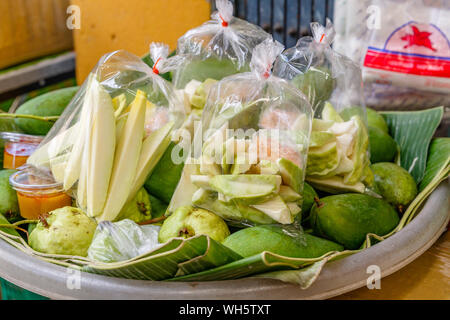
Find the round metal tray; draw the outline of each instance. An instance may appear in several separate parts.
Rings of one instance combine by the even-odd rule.
[[[74,274],[65,268],[42,261],[21,252],[5,242],[0,241],[0,277],[28,290],[50,298],[59,299],[235,299],[325,299],[342,294],[366,285],[367,279],[370,275],[366,271],[368,266],[376,265],[380,268],[382,277],[389,275],[403,267],[418,257],[432,245],[446,228],[449,220],[449,202],[450,186],[446,180],[432,193],[416,218],[402,230],[385,241],[354,255],[327,264],[316,281],[310,288],[303,290],[297,285],[284,283],[277,280],[250,278],[222,281],[200,282],[165,282],[130,280],[96,275],[88,273],[81,273],[79,289],[74,288]]]

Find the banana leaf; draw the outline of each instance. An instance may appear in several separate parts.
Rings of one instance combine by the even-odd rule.
[[[421,111],[401,112],[394,111],[381,113],[385,119],[388,125],[389,131],[391,135],[400,147],[400,165],[404,168],[411,174],[417,183],[420,183],[424,176],[427,161],[428,147],[436,129],[441,121],[443,114],[443,107],[438,107]]]
[[[428,158],[427,165],[424,176],[422,180],[419,185],[419,191],[421,191],[431,182],[433,178],[440,174],[440,172],[446,168],[450,165],[450,138],[437,138],[432,140],[430,147]]]
[[[170,281],[206,281],[223,280],[236,279],[261,273],[282,269],[297,269],[308,266],[316,262],[321,261],[330,256],[338,257],[341,254],[345,253],[332,251],[318,258],[293,258],[281,256],[267,251],[256,255],[232,262],[228,264],[220,266],[216,268],[207,270],[193,274],[177,277],[167,280]]]

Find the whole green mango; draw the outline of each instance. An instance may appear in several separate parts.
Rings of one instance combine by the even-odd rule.
[[[374,181],[375,191],[381,195],[384,199],[396,207],[401,211],[414,199],[418,191],[414,178],[403,168],[393,163],[385,162],[381,162],[372,165],[371,168],[374,175]]]
[[[64,110],[79,89],[79,87],[70,87],[49,92],[38,96],[26,102],[19,107],[15,113],[19,114],[41,116],[60,116]],[[54,122],[51,122],[39,120],[18,118],[15,121],[18,126],[24,133],[34,135],[46,135],[53,125]]]
[[[397,152],[397,145],[396,141],[385,132],[376,127],[369,127],[369,132],[370,154],[370,159],[371,163],[385,162],[389,162],[393,161]]]
[[[222,243],[229,248],[244,257],[249,257],[266,251],[288,257],[299,258],[314,258],[319,257],[330,251],[342,251],[344,247],[331,241],[314,236],[288,226],[269,225],[246,228],[238,231],[227,237]]]
[[[8,170],[0,170],[0,212],[9,222],[14,222],[20,219],[19,209],[17,195],[15,190],[11,186],[9,182],[9,178],[12,174],[16,172],[16,170],[12,170],[6,169]]]
[[[396,227],[399,222],[398,214],[392,206],[384,200],[363,194],[350,194],[345,194],[335,195],[321,198],[319,202],[314,204],[311,210],[311,217],[310,222],[315,234],[336,242],[343,245],[347,249],[358,249],[364,242],[368,233],[373,233],[382,236],[388,233]]]
[[[298,75],[292,79],[292,84],[305,94],[308,98],[314,110],[318,109],[320,112],[320,108],[316,107],[323,105],[323,103],[329,99],[334,89],[335,85],[335,80],[332,76],[331,72],[328,68],[324,67],[311,67],[303,74]]]
[[[308,183],[304,182],[303,191],[303,199],[301,215],[302,217],[302,221],[305,221],[309,216],[310,210],[314,203],[314,200],[318,197],[317,193]]]

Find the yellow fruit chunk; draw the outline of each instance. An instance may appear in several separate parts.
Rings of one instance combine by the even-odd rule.
[[[170,133],[173,126],[173,122],[169,122],[161,128],[153,132],[144,139],[140,156],[137,168],[136,177],[128,199],[133,199],[134,197],[145,182],[148,176],[152,171],[162,156],[169,145],[171,140],[171,136]]]
[[[92,109],[96,102],[96,98],[98,98],[98,89],[100,85],[93,75],[91,74],[88,79],[88,83],[86,87],[86,91],[78,123],[79,129],[79,134],[72,148],[65,171],[64,178],[64,185],[63,183],[64,190],[69,190],[76,182],[79,179],[81,170],[82,156],[85,151],[85,144],[90,133],[90,129],[92,124]]]
[[[144,125],[146,106],[146,97],[144,92],[138,90],[135,99],[131,105],[130,112],[127,119],[123,133],[117,142],[116,150],[107,200],[102,215],[97,219],[100,221],[113,221],[117,216],[126,202],[130,193],[136,176],[136,172],[140,155],[144,133]]]
[[[101,214],[106,201],[114,158],[116,138],[115,117],[113,103],[108,93],[100,86],[97,89],[98,98],[97,103],[93,105],[92,115],[93,121],[90,136],[90,149],[84,152],[88,152],[87,157],[88,162],[81,165],[88,167],[87,176],[87,212],[88,216],[95,217]]]

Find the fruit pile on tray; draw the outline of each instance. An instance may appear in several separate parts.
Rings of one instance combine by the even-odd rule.
[[[262,29],[232,16],[232,4],[226,0],[219,0],[211,21],[189,31],[179,39],[176,54],[170,56],[168,45],[151,43],[149,56],[143,59],[123,50],[105,54],[80,87],[52,91],[26,102],[13,113],[0,113],[2,166],[0,173],[0,238],[26,253],[48,262],[97,274],[134,279],[184,281],[201,281],[234,279],[252,275],[293,281],[306,288],[316,279],[324,263],[368,248],[399,232],[412,220],[427,197],[450,173],[450,138],[432,138],[443,116],[443,107],[411,112],[377,112],[364,106],[361,71],[358,65],[331,49],[335,30],[330,22],[325,26],[311,24],[313,36],[300,39],[295,47],[286,49]]]

